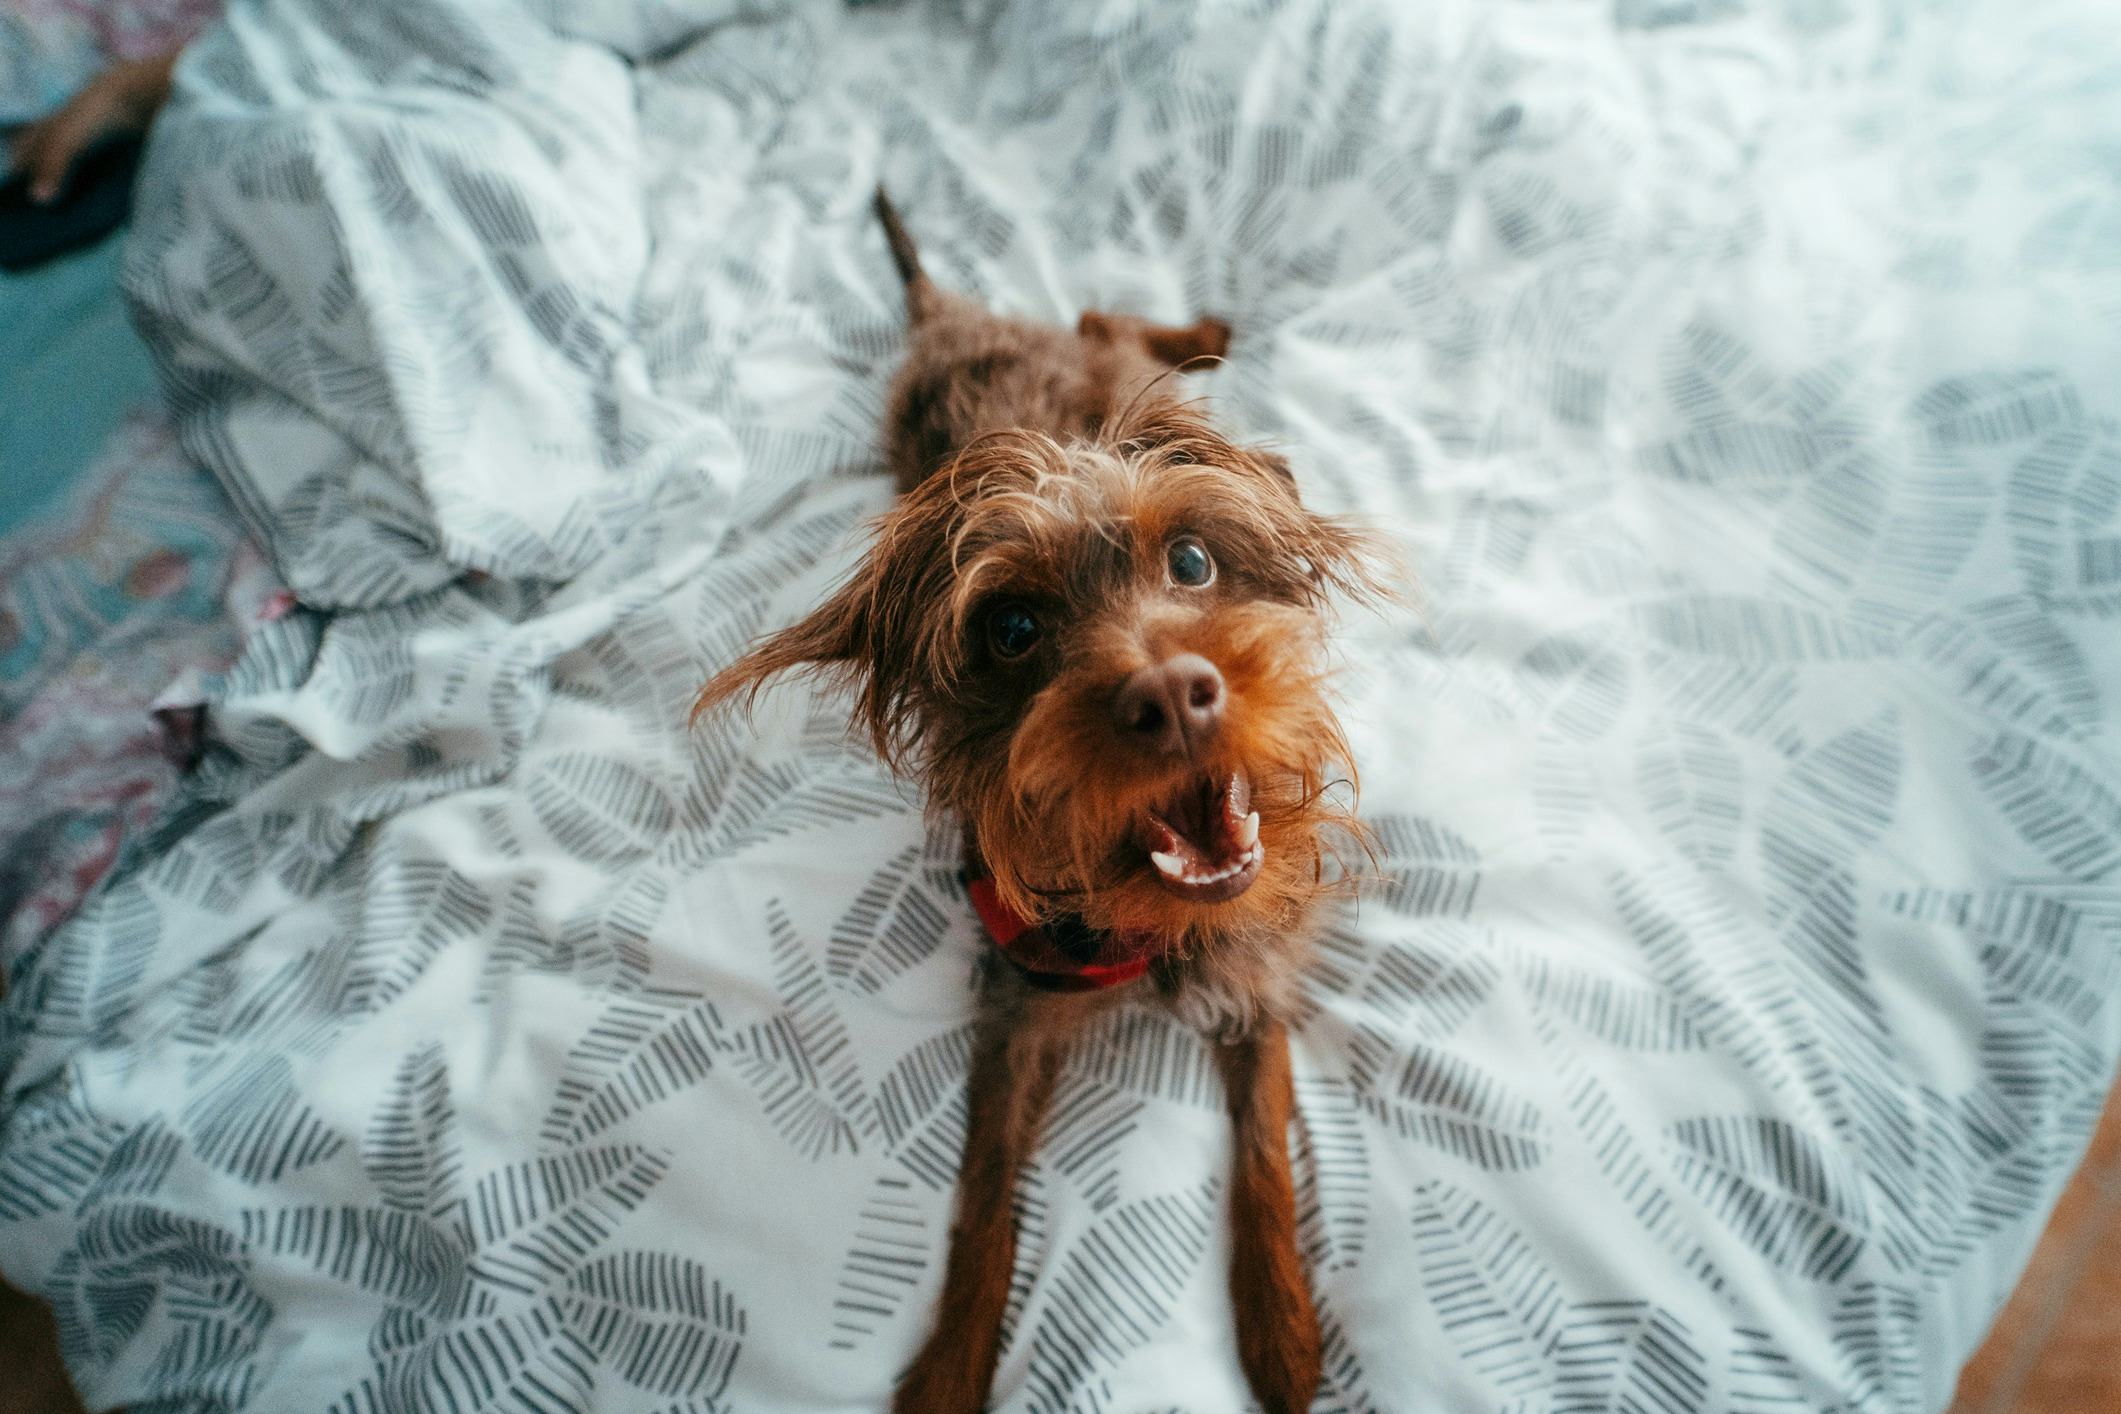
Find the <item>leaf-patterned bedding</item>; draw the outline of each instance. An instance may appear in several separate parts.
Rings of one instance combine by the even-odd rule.
[[[979,943],[950,840],[802,688],[688,734],[691,690],[762,626],[789,619],[849,564],[857,521],[884,503],[873,432],[903,313],[866,195],[888,181],[940,278],[1019,313],[1225,314],[1239,340],[1209,385],[1229,423],[1289,448],[1307,498],[1397,532],[1424,582],[1421,611],[1347,623],[1346,697],[1380,869],[1324,947],[1296,1046],[1303,1223],[1330,1346],[1321,1410],[1939,1409],[2081,1148],[2121,1048],[2121,769],[2113,745],[2121,682],[2121,66],[2099,0],[1055,5],[384,4],[241,4],[190,52],[149,160],[126,276],[190,452],[216,471],[306,607],[263,628],[215,696],[209,749],[181,804],[67,929],[10,959],[0,1137],[0,1266],[51,1302],[90,1401],[145,1409],[874,1410],[930,1319],[962,1121],[968,977]],[[1151,1013],[1125,1015],[1075,1055],[1021,1201],[1024,1241],[996,1400],[1011,1412],[1242,1409],[1222,1282],[1225,1125],[1199,1041]]]

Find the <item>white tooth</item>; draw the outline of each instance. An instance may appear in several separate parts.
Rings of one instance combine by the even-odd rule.
[[[1183,880],[1185,876],[1185,862],[1179,855],[1152,850],[1150,857],[1157,869],[1165,875],[1175,880]]]
[[[1258,812],[1253,810],[1245,819],[1238,830],[1238,840],[1242,848],[1249,852],[1258,842],[1260,819]]]

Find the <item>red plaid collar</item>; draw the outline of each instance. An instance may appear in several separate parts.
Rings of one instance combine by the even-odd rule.
[[[1068,916],[1041,927],[1023,918],[1001,901],[990,876],[967,876],[965,885],[978,915],[998,950],[1033,987],[1046,991],[1075,992],[1098,990],[1137,980],[1148,970],[1154,947],[1153,935],[1133,933],[1096,933],[1085,926],[1078,917]]]

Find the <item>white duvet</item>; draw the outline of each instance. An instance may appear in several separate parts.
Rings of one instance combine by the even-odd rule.
[[[866,198],[886,181],[940,279],[1015,313],[1068,320],[1085,304],[1234,324],[1232,360],[1206,384],[1230,426],[1284,444],[1313,505],[1370,516],[1403,538],[1426,586],[1421,615],[1349,620],[1345,698],[1383,873],[1331,936],[1296,1043],[1302,1221],[1330,1346],[1320,1410],[1937,1410],[2082,1148],[2121,1051],[2121,183],[2121,47],[2102,0],[1354,4],[422,5],[242,4],[189,54],[151,153],[127,274],[191,450],[221,477],[310,609],[272,628],[216,692],[214,745],[189,801],[72,924],[12,965],[0,1049],[0,1267],[50,1300],[89,1402],[171,1410],[877,1410],[930,1321],[961,1134],[970,970],[983,943],[955,879],[954,834],[844,735],[844,709],[795,688],[688,735],[692,691],[752,635],[801,611],[851,562],[856,522],[885,503],[874,432],[903,306]],[[1076,1056],[1023,1195],[1019,1284],[995,1393],[1003,1411],[1243,1409],[1223,1282],[1226,1123],[1200,1042],[1144,1011]]]

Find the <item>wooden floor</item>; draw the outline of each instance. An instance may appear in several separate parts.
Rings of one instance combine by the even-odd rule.
[[[49,1313],[38,1303],[0,1283],[0,1414],[79,1414],[81,1406],[73,1395],[58,1358],[54,1331]]]
[[[2121,1409],[2121,1087],[2110,1101],[2085,1163],[2068,1188],[2020,1286],[1998,1320],[1987,1342],[1965,1369],[1950,1414],[2113,1414]],[[38,1304],[0,1284],[0,1414],[81,1414],[58,1361],[50,1316]]]
[[[1964,1371],[1951,1414],[2107,1414],[2121,1410],[2121,1086],[2109,1101],[2084,1164],[2064,1194],[2026,1274],[1983,1346]]]

